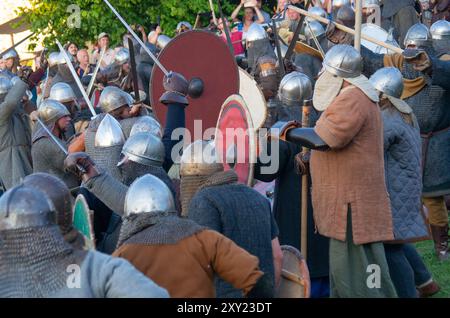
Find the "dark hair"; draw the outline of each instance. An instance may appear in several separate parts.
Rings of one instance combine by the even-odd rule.
[[[74,42],[68,42],[64,45],[64,49],[67,50],[68,50],[68,49],[72,44],[76,46],[78,50],[79,48],[79,46]]]

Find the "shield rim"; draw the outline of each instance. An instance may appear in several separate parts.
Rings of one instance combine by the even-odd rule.
[[[264,120],[260,123],[257,123],[257,125],[253,122],[254,118],[252,116],[253,129],[257,130],[262,127],[266,120],[268,111],[267,108],[267,101],[266,101],[263,93],[261,88],[250,74],[240,67],[238,67],[239,77],[239,86],[241,89],[241,83],[242,83],[241,79],[241,75],[247,77],[256,88],[262,98],[264,102],[263,106],[263,111],[264,115],[263,116]],[[245,99],[241,93],[241,91],[239,88],[239,94],[244,100],[245,102]],[[247,103],[246,106],[248,108]]]
[[[250,159],[249,168],[249,174],[248,179],[246,184],[250,187],[252,187],[254,176],[254,167],[256,160],[256,134],[251,115],[245,102],[242,96],[238,94],[232,94],[226,99],[222,105],[217,122],[215,132],[215,136],[218,136],[217,131],[221,129],[219,129],[219,124],[222,117],[223,112],[226,106],[232,101],[238,101],[243,108],[246,116],[246,120],[248,125],[249,137],[249,161]],[[214,144],[217,148],[216,137],[214,140]],[[222,164],[225,165],[225,163]]]

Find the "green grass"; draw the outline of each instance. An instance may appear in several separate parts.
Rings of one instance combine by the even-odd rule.
[[[434,245],[432,240],[417,243],[416,247],[418,251],[422,257],[429,270],[432,274],[434,280],[440,285],[441,291],[432,297],[434,298],[450,298],[450,260],[443,262],[439,261],[436,256],[434,250]]]

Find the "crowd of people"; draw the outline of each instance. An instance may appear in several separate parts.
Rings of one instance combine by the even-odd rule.
[[[171,40],[158,25],[152,31],[136,25],[146,49],[129,33],[124,33],[121,44],[111,49],[109,33],[100,32],[92,49],[69,41],[62,52],[42,52],[36,57],[36,69],[20,66],[20,58],[13,48],[0,57],[0,297],[180,297],[267,298],[279,296],[283,279],[290,279],[284,269],[284,251],[301,249],[301,203],[307,204],[307,266],[309,275],[296,279],[315,297],[430,297],[441,290],[413,243],[432,239],[438,261],[449,262],[449,225],[447,197],[450,193],[450,5],[448,1],[382,0],[362,0],[362,23],[377,28],[388,45],[398,48],[396,53],[383,46],[354,48],[355,37],[341,30],[340,25],[355,28],[355,1],[345,0],[306,1],[280,0],[273,13],[263,9],[263,0],[241,0],[228,19],[208,17],[208,27],[181,21],[176,28],[177,35],[196,29],[213,32],[230,46],[239,66],[254,78],[264,96],[268,113],[262,128],[272,128],[264,138],[264,151],[279,162],[276,171],[269,174],[263,169],[272,163],[258,159],[254,166],[254,180],[275,184],[273,198],[269,198],[246,184],[239,183],[237,173],[216,160],[215,140],[198,140],[186,146],[179,158],[173,158],[173,147],[183,142],[183,136],[174,137],[173,131],[185,127],[189,103],[189,79],[172,71],[163,77],[164,92],[159,98],[167,113],[163,123],[156,117],[151,105],[152,69],[157,66],[146,50],[157,56]],[[88,243],[88,238],[72,225],[75,198],[82,196],[93,213],[94,250]],[[73,288],[67,281],[70,265],[79,268],[80,286]],[[310,127],[302,127],[302,105],[311,102]],[[332,21],[327,23],[303,15],[296,7]],[[307,203],[300,195],[307,174]],[[375,265],[378,274],[373,285],[367,283]],[[302,146],[311,149],[310,157],[302,155]],[[295,41],[293,54],[287,54],[291,42]]]

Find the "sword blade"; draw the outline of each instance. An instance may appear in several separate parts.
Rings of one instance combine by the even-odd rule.
[[[5,53],[10,50],[15,48],[16,47],[21,44],[29,38],[35,34],[34,32],[30,34],[29,35],[22,39],[18,42],[13,45],[7,49],[0,53],[0,57],[2,57],[4,53]]]
[[[123,18],[120,15],[116,10],[109,2],[108,0],[103,0],[105,3],[112,11],[121,22],[127,29],[130,33],[136,40],[146,52],[153,60],[154,62],[161,70],[167,76],[169,72],[167,70],[160,62],[155,56],[142,41],[136,34]]]
[[[93,116],[93,117],[97,116],[97,115],[83,86],[73,66],[67,53],[61,44],[57,39],[56,42],[60,50],[60,51],[63,55],[66,62],[75,81],[85,100],[87,105]]]
[[[68,155],[68,151],[65,148],[60,142],[47,127],[41,120],[39,117],[36,117],[36,118],[38,122],[45,131],[56,145],[60,148],[60,150],[64,152],[65,155]]]
[[[140,101],[140,96],[138,84],[138,79],[136,63],[135,59],[133,42],[131,38],[128,38],[128,42],[130,58],[130,62],[131,76],[133,84],[133,88],[135,95],[135,101],[138,102]]]
[[[97,64],[92,75],[90,82],[86,91],[89,98],[92,96],[92,92],[96,77],[100,67],[101,63],[102,62],[106,51],[106,47],[102,48],[101,54]]]
[[[287,51],[285,55],[285,59],[290,59],[294,51],[296,43],[302,27],[305,16],[302,15],[295,31],[292,39]],[[312,0],[308,0],[308,1],[305,6],[305,11],[307,11],[311,4]]]

